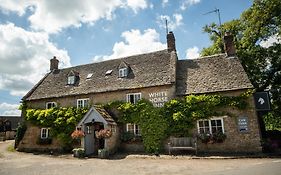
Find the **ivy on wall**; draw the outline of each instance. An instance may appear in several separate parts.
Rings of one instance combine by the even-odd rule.
[[[153,153],[157,153],[161,150],[162,142],[166,137],[171,135],[179,137],[184,136],[190,136],[189,132],[194,126],[197,120],[202,119],[207,119],[213,116],[220,116],[226,114],[220,110],[220,108],[227,107],[234,107],[240,110],[246,109],[248,105],[247,98],[252,94],[251,90],[239,96],[235,96],[229,97],[230,96],[210,95],[189,95],[182,99],[173,99],[168,102],[161,108],[154,107],[151,102],[144,100],[139,100],[136,104],[126,103],[120,103],[118,108],[121,113],[120,122],[125,123],[134,123],[139,125],[141,129],[144,146],[146,151]]]
[[[88,111],[88,108],[77,108],[73,107],[65,108],[61,108],[55,107],[57,108],[45,109],[27,109],[26,111],[26,115],[25,117],[26,121],[29,121],[35,125],[43,127],[47,127],[51,128],[51,137],[55,137],[59,139],[63,145],[66,150],[71,149],[72,141],[71,134],[75,128],[78,123]]]
[[[141,133],[145,150],[148,152],[153,153],[159,153],[161,148],[162,142],[167,135],[168,121],[164,116],[162,116],[163,112],[161,111],[164,109],[154,107],[152,103],[144,99],[143,99],[134,104],[128,103],[124,103],[120,105],[118,109],[121,111],[122,115],[120,118],[119,122],[126,123],[134,123],[138,124],[141,129]]]

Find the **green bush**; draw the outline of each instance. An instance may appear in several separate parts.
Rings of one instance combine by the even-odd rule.
[[[23,138],[27,128],[26,124],[24,122],[20,124],[17,129],[16,134],[15,143],[15,147],[16,149],[18,145]]]

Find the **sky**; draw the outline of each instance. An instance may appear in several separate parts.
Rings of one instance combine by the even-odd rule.
[[[211,44],[208,35],[201,30],[204,26],[213,22],[218,23],[218,17],[216,13],[204,14],[217,8],[220,10],[222,23],[239,18],[242,12],[252,5],[252,0],[101,0],[0,0],[0,115],[20,115],[18,108],[22,98],[44,75],[49,72],[49,61],[54,55],[60,60],[59,67],[62,68],[113,59],[131,55],[151,52],[166,49],[166,32],[165,19],[168,19],[168,30],[174,33],[176,40],[176,48],[179,59],[193,59],[198,57],[202,48],[207,47]]]

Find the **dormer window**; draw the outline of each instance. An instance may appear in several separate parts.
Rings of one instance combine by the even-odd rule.
[[[79,79],[79,73],[74,71],[71,71],[68,75],[67,80],[67,84],[70,85],[75,85]]]
[[[123,68],[119,69],[119,77],[124,78],[122,77],[127,77],[128,73],[128,68]]]
[[[73,74],[72,76],[68,76],[68,83],[69,85],[73,85],[75,82],[75,76]]]

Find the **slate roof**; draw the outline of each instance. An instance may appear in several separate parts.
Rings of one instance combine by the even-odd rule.
[[[246,74],[240,62],[237,57],[232,57],[228,58],[225,54],[216,55],[189,60],[179,60],[177,64],[177,78],[176,76],[177,84],[177,95],[197,94],[223,91],[243,89],[253,88],[253,87]]]
[[[46,74],[44,78],[23,97],[23,100],[33,100],[47,98],[60,97],[72,95],[86,94],[120,90],[155,86],[172,84],[174,81],[171,72],[172,67],[170,66],[171,56],[175,56],[175,52],[169,52],[165,50],[150,53],[131,56],[123,58],[106,61],[62,69],[51,73]],[[68,74],[72,71],[78,72],[80,77],[79,82],[75,85],[67,85],[67,80]],[[130,67],[130,71],[127,78],[118,78],[118,67],[124,63]],[[111,75],[105,75],[108,70],[112,70]],[[88,74],[92,74],[91,78],[87,79]]]
[[[115,121],[114,120],[110,115],[103,107],[95,105],[94,108],[95,106],[95,108],[101,115],[108,123],[109,124],[113,125],[117,125]]]
[[[110,115],[102,106],[94,105],[88,110],[88,111],[78,124],[77,126],[81,126],[85,124],[94,121],[92,120],[100,122],[103,122],[103,120],[101,121],[100,120],[99,116],[94,114],[94,110],[95,111],[100,114],[100,116],[104,119],[107,124],[113,125],[117,125],[113,118]]]

